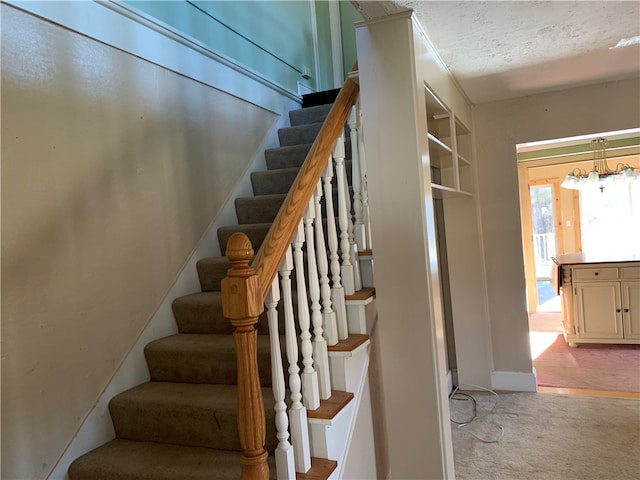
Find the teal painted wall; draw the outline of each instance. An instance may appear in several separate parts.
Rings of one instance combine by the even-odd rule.
[[[340,14],[342,39],[343,67],[346,76],[357,60],[356,48],[355,31],[354,23],[362,21],[364,19],[350,1],[340,1]]]
[[[308,1],[176,1],[149,1],[127,0],[126,3],[168,24],[205,44],[213,50],[231,58],[293,92],[297,92],[297,81],[301,82],[314,89],[319,87],[314,67],[313,31],[311,9],[313,4]],[[328,15],[318,19],[319,38],[329,34]],[[312,78],[308,80],[302,79],[302,69],[306,66],[312,69]],[[324,64],[326,53],[320,56],[322,72],[330,70],[330,64]]]

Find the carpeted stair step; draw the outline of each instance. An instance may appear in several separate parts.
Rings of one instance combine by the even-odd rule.
[[[219,257],[209,257],[199,260],[196,265],[201,288],[202,291],[221,291],[221,280],[225,278],[232,265],[230,261],[225,256]]]
[[[176,298],[172,306],[179,332],[189,334],[232,334],[235,329],[231,324],[230,320],[222,315],[221,300],[221,292],[200,292]],[[265,311],[258,318],[257,330],[259,335],[269,335],[268,319]],[[284,333],[284,307],[283,302],[279,302],[277,308],[279,315],[279,333]],[[292,293],[294,308],[294,315],[297,315],[297,296],[295,290]],[[293,288],[295,288],[295,273],[292,277]]]
[[[326,118],[333,104],[329,103],[328,104],[320,105],[312,107],[299,109],[290,111],[289,114],[290,125],[293,126],[316,123],[322,123]]]
[[[298,166],[275,170],[257,171],[251,173],[251,182],[254,195],[287,194],[299,171]]]
[[[313,143],[307,143],[309,144],[296,145],[285,147],[276,147],[265,150],[265,160],[268,169],[299,168],[303,163]]]
[[[286,194],[272,194],[270,195],[264,195],[249,197],[240,197],[235,199],[235,206],[237,218],[239,224],[254,224],[272,222],[278,213],[286,197]],[[254,245],[254,250],[257,251]]]
[[[117,438],[149,442],[167,443],[224,450],[241,450],[237,427],[237,403],[238,390],[236,385],[190,384],[186,383],[149,382],[133,388],[118,395],[111,400],[109,407]],[[262,393],[265,407],[266,423],[266,451],[274,452],[277,445],[273,392],[270,388],[263,388]]]
[[[251,181],[254,195],[287,194],[289,191],[299,171],[298,167],[275,170],[258,171],[251,174]],[[348,182],[351,183],[352,173],[351,160],[345,160],[345,166],[347,173]],[[332,182],[334,189],[337,185],[337,180],[334,175]]]
[[[271,170],[296,167],[297,169],[303,164],[312,144],[308,144],[278,147],[265,150],[265,158],[267,169]],[[345,159],[351,159],[351,143],[348,135],[345,142]]]
[[[167,382],[206,383],[232,385],[236,384],[237,378],[237,369],[234,339],[232,335],[199,334],[176,334],[151,342],[145,347],[144,352],[152,381]],[[258,335],[258,363],[260,380],[263,387],[271,387],[271,369],[269,335]]]
[[[176,480],[180,479],[199,480],[236,480],[241,478],[242,465],[239,452],[225,451],[199,447],[194,447],[148,442],[139,442],[128,440],[116,439],[75,460],[69,468],[69,476],[71,480]],[[275,460],[269,457],[271,479],[276,479]]]
[[[290,146],[302,144],[309,144],[314,142],[316,137],[322,126],[322,122],[317,123],[301,125],[290,127],[286,127],[278,129],[278,135],[280,146]]]
[[[236,213],[239,224],[254,224],[265,223],[274,221],[286,197],[286,194],[273,194],[271,195],[264,195],[249,197],[240,197],[235,200]],[[333,197],[334,213],[337,213],[338,203],[338,191],[336,187],[333,190]],[[326,217],[326,211],[324,197],[322,197],[321,202],[323,217]],[[353,193],[350,188],[351,199],[353,199]],[[254,252],[258,251],[254,244]]]
[[[226,247],[228,240],[233,233],[238,232],[244,233],[250,240],[255,253],[257,253],[272,223],[261,223],[259,224],[250,224],[226,226],[218,229],[217,234],[222,255],[226,255]]]
[[[172,304],[172,308],[179,332],[187,334],[210,334],[229,335],[233,333],[234,329],[229,319],[225,318],[222,314],[222,306],[221,293],[218,291],[208,292],[200,292],[179,297],[174,300]]]

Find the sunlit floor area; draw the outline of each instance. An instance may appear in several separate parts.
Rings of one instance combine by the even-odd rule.
[[[575,391],[608,392],[628,398],[639,398],[640,386],[640,346],[634,345],[596,344],[582,344],[576,348],[572,348],[567,345],[562,334],[562,315],[560,311],[555,311],[554,302],[559,303],[559,297],[548,299],[545,310],[529,315],[530,343],[533,364],[536,369],[539,392],[551,387],[564,390],[571,389]]]
[[[543,352],[555,342],[559,334],[562,330],[561,307],[561,299],[548,280],[539,279],[537,282],[538,292],[538,311],[529,315],[530,344],[531,344],[532,359],[534,360]]]

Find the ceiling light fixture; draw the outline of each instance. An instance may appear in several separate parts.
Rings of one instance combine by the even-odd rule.
[[[640,175],[636,169],[624,163],[619,163],[615,170],[611,170],[607,164],[606,151],[607,140],[604,138],[598,138],[591,141],[591,146],[594,152],[593,166],[592,170],[588,173],[584,170],[576,168],[566,176],[561,186],[568,189],[580,190],[592,188],[596,187],[603,191],[605,186],[615,184],[627,184],[638,180]]]

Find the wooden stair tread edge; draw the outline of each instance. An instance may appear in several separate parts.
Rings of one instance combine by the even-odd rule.
[[[336,417],[340,411],[341,411],[354,399],[354,394],[350,392],[338,391],[334,390],[330,398],[325,400],[321,400],[318,408],[314,410],[307,410],[307,417],[310,419],[315,419],[330,420]]]
[[[358,255],[361,256],[373,256],[373,250],[371,249],[366,249],[358,252]]]
[[[365,343],[370,339],[369,335],[365,334],[349,334],[348,338],[344,340],[340,340],[337,344],[327,347],[329,352],[350,352],[355,350],[359,347]]]
[[[311,469],[305,473],[296,473],[296,480],[327,480],[337,467],[337,461],[333,460],[311,457]]]
[[[375,296],[375,287],[365,287],[351,295],[345,295],[345,301],[356,300],[366,300],[374,296]]]

